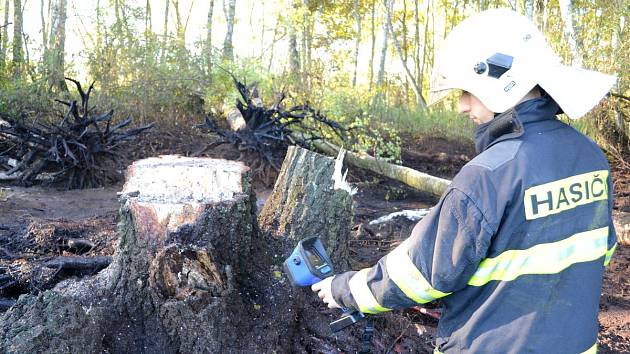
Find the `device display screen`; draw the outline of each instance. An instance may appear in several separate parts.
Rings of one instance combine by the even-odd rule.
[[[318,269],[325,264],[325,262],[321,256],[319,254],[314,248],[306,247],[308,248],[304,248],[304,251],[308,262],[314,267]]]

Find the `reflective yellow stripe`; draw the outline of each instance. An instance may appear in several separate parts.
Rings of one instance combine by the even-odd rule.
[[[493,280],[509,281],[526,274],[555,274],[576,263],[592,261],[604,256],[607,252],[608,226],[597,229],[575,234],[566,239],[551,243],[540,244],[525,250],[512,250],[506,251],[494,258],[487,258],[482,261],[477,270],[467,284],[474,286],[481,286]]]
[[[592,346],[592,347],[585,351],[579,354],[596,354],[597,352],[597,343]],[[435,348],[433,352],[433,354],[444,354],[439,349]]]
[[[608,199],[608,187],[607,180],[609,172],[605,169],[573,176],[563,179],[528,188],[524,194],[524,204],[526,219],[530,220],[554,214],[596,201]]]
[[[585,351],[579,354],[596,354],[597,352],[597,343],[595,343],[592,347]]]
[[[612,256],[615,251],[617,247],[617,243],[615,243],[612,248],[607,251],[605,255],[604,266],[608,266],[609,262],[610,263]]]
[[[408,243],[405,241],[388,254],[385,261],[387,272],[390,278],[405,295],[417,303],[426,303],[445,296],[451,293],[444,293],[433,288],[430,284],[424,277],[414,264],[408,254]]]
[[[373,295],[367,284],[367,274],[370,269],[362,269],[353,276],[349,281],[349,287],[352,295],[359,308],[360,312],[369,314],[373,314],[391,310],[384,307],[379,304]]]

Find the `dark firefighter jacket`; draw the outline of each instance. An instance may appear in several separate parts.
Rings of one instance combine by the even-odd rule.
[[[339,304],[369,314],[413,306],[439,299],[443,302],[442,316],[439,322],[436,353],[595,353],[598,328],[597,316],[603,273],[616,247],[616,238],[611,218],[612,200],[612,184],[607,160],[596,143],[554,117],[559,108],[553,100],[545,96],[522,103],[478,128],[475,141],[480,154],[463,167],[431,212],[415,226],[410,237],[370,268],[338,275],[332,281],[332,295]]]

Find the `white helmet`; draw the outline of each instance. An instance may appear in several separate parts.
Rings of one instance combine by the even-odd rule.
[[[562,65],[559,56],[555,54],[546,41],[544,36],[529,19],[513,11],[505,9],[495,9],[482,12],[465,19],[449,33],[437,54],[431,82],[429,105],[443,99],[452,89],[460,89],[472,93],[491,111],[501,113],[513,107],[536,85],[540,85],[559,105],[566,115],[573,119],[579,118],[595,106],[611,88],[617,77],[593,71],[570,67]]]

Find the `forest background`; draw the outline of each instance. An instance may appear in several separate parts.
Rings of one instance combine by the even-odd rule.
[[[136,124],[156,122],[156,130],[186,132],[203,122],[203,114],[221,118],[232,107],[238,94],[228,72],[248,84],[256,84],[267,106],[283,91],[287,94],[286,105],[307,103],[346,126],[363,127],[376,135],[354,148],[397,160],[400,152],[400,135],[432,135],[458,139],[471,137],[473,127],[468,120],[457,117],[455,99],[448,99],[436,107],[426,108],[426,101],[435,52],[447,33],[464,18],[480,10],[498,7],[511,8],[530,17],[546,35],[565,63],[620,76],[611,96],[584,119],[571,123],[594,138],[613,158],[628,161],[630,46],[627,21],[630,10],[630,2],[622,0],[220,0],[0,0],[0,112],[27,119],[52,119],[66,108],[51,102],[56,98],[67,98],[75,94],[64,81],[64,75],[86,83],[96,81],[94,101],[101,109],[116,109],[117,120],[132,116]]]

